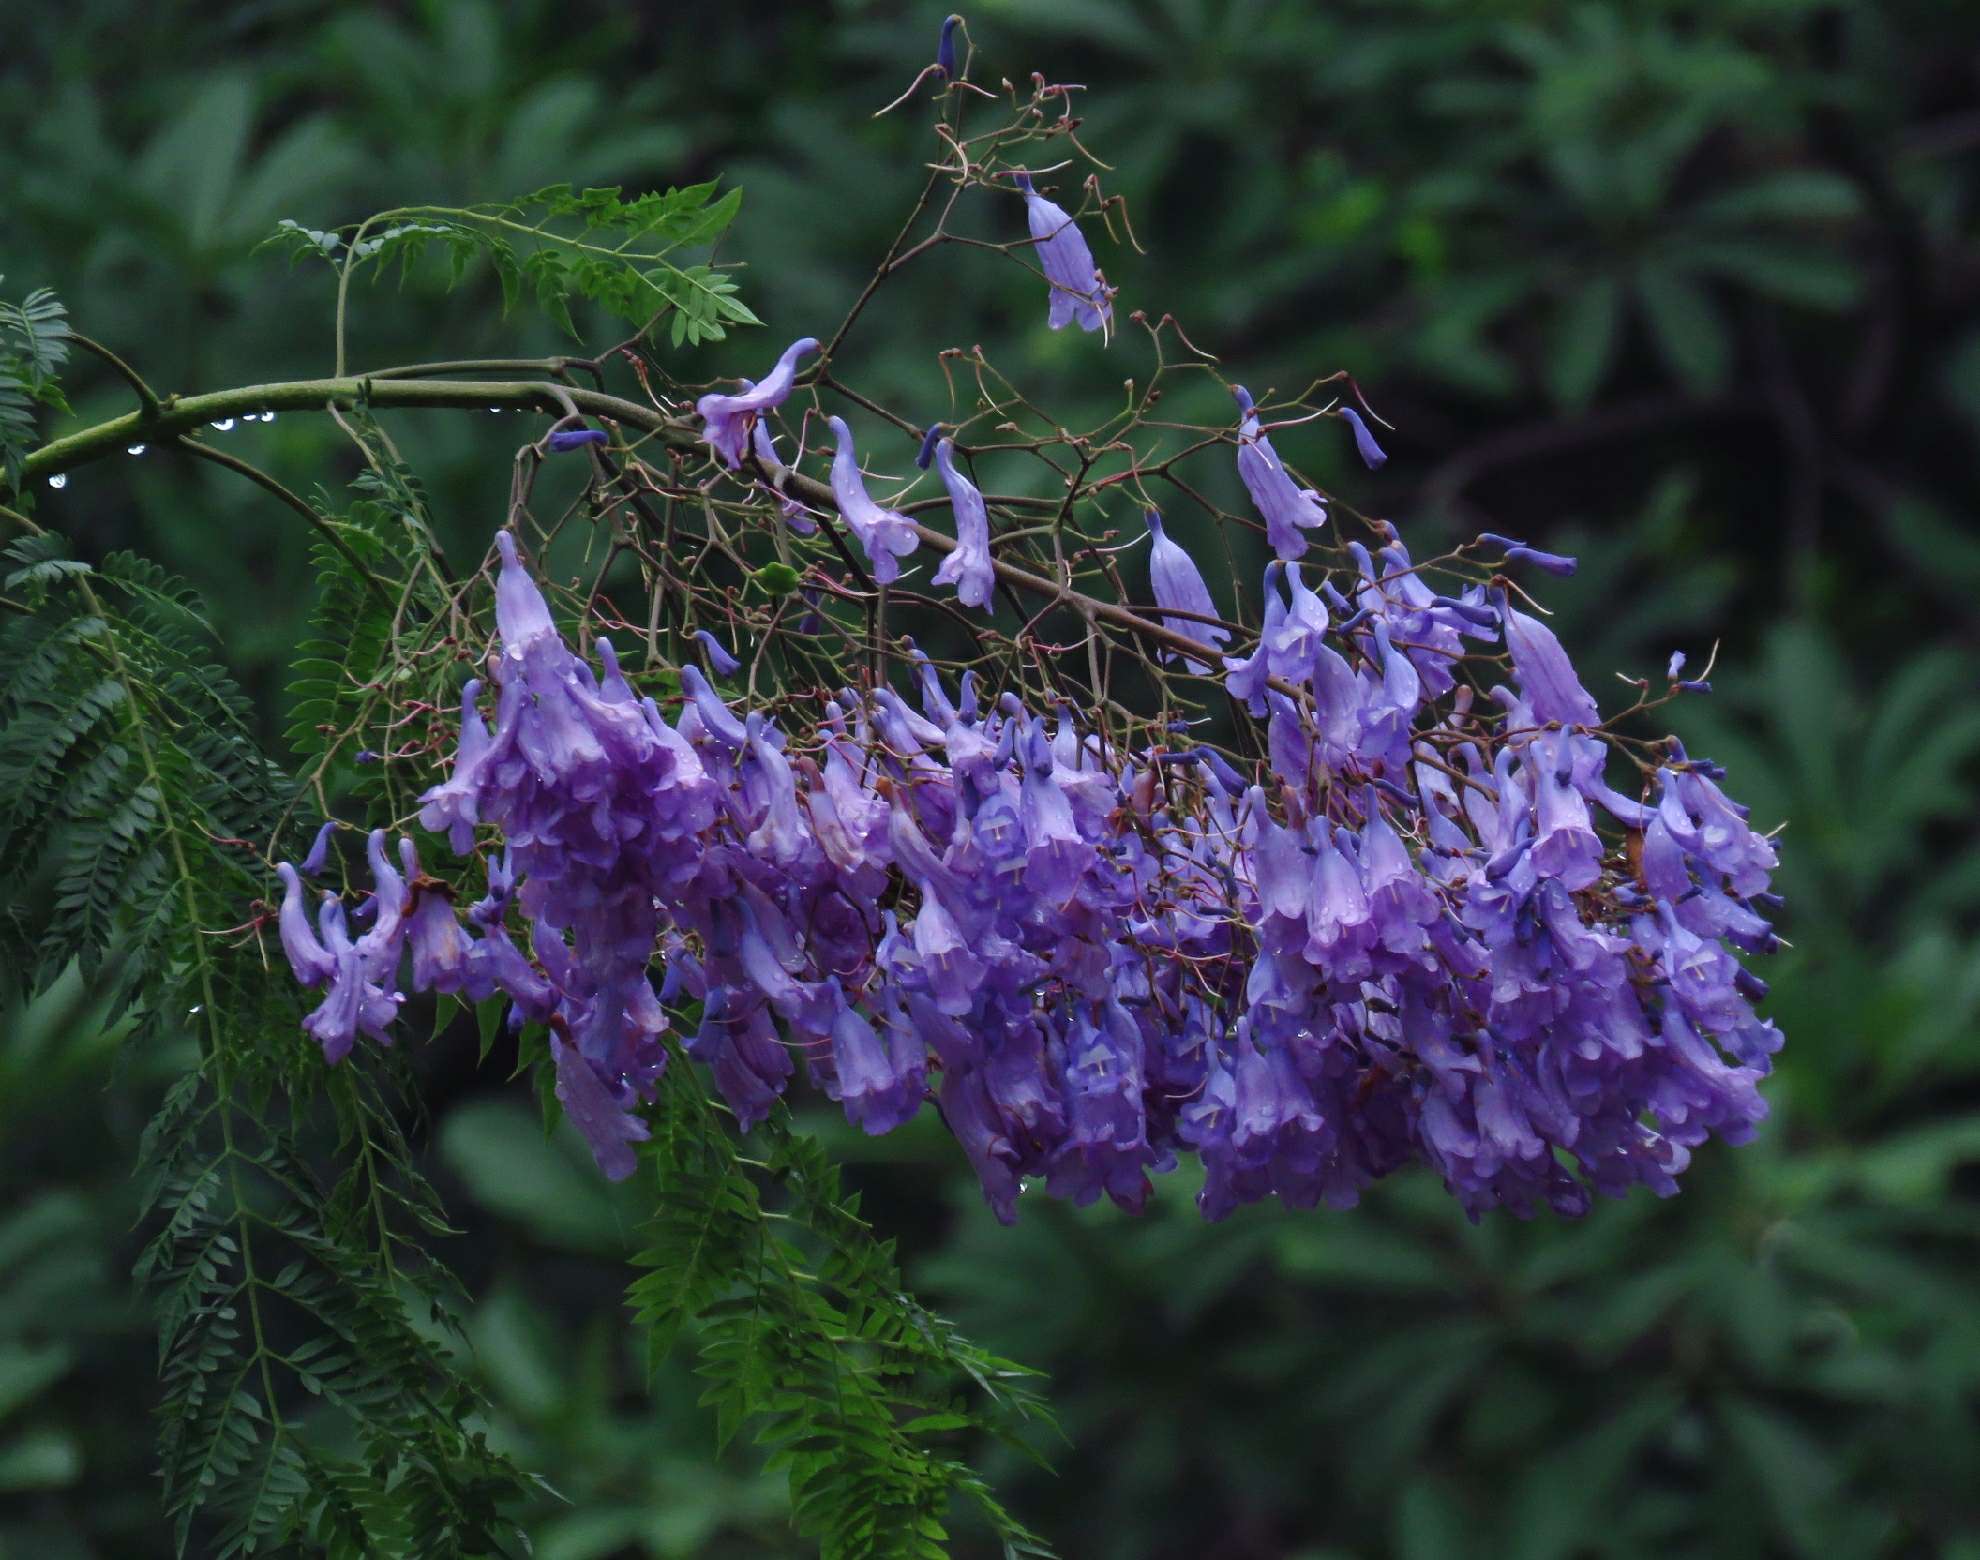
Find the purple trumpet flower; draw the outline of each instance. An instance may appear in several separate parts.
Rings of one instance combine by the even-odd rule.
[[[303,903],[301,882],[296,870],[290,863],[282,862],[275,868],[285,890],[278,918],[278,927],[284,952],[299,983],[306,987],[319,986],[336,973],[336,962],[310,926]]]
[[[607,1180],[620,1181],[632,1176],[637,1164],[634,1145],[650,1137],[648,1124],[629,1113],[600,1078],[589,1061],[553,1033],[549,1042],[556,1075],[555,1092],[567,1115],[586,1140]]]
[[[1237,455],[1238,473],[1256,508],[1266,521],[1268,540],[1278,558],[1285,561],[1296,561],[1307,550],[1302,531],[1325,525],[1327,517],[1324,502],[1316,492],[1299,487],[1286,470],[1262,429],[1249,392],[1242,385],[1231,388],[1241,413]]]
[[[1367,467],[1372,470],[1378,469],[1386,464],[1388,457],[1380,447],[1364,420],[1354,408],[1344,405],[1340,411],[1340,416],[1347,421],[1353,430],[1357,451]]]
[[[995,573],[990,551],[990,534],[986,507],[980,491],[953,465],[954,441],[944,438],[935,445],[934,459],[949,494],[956,525],[958,546],[945,557],[932,579],[935,584],[956,584],[958,599],[968,606],[990,611]]]
[[[1266,714],[1264,695],[1272,668],[1272,647],[1287,618],[1288,607],[1278,588],[1278,578],[1286,566],[1276,559],[1267,564],[1263,577],[1264,621],[1251,654],[1246,657],[1225,657],[1226,688],[1231,697],[1242,700],[1255,718]]]
[[[422,874],[412,840],[400,840],[401,857],[412,886],[413,903],[407,919],[407,941],[411,955],[413,989],[449,993],[461,991],[466,981],[473,943],[459,922],[448,890]]]
[[[907,517],[879,505],[868,496],[850,432],[842,418],[833,416],[827,422],[836,442],[830,482],[842,516],[868,557],[876,583],[887,584],[899,577],[899,559],[912,554],[918,545],[918,536]]]
[[[549,435],[547,443],[551,453],[564,453],[590,445],[603,446],[608,442],[608,435],[602,430],[583,428],[555,430]]]
[[[482,684],[471,678],[463,687],[461,703],[461,725],[451,778],[423,794],[420,821],[428,831],[448,833],[450,845],[456,854],[464,854],[471,848],[474,829],[479,820],[478,802],[481,777],[491,749],[491,739],[475,704]]]
[[[935,66],[947,80],[953,81],[956,77],[957,56],[954,35],[962,16],[952,13],[945,18],[941,30]]]
[[[1159,511],[1150,509],[1146,518],[1152,540],[1149,561],[1149,576],[1157,605],[1215,618],[1220,616],[1205,580],[1186,551],[1166,535]],[[1168,616],[1162,620],[1170,630],[1219,649],[1231,639],[1230,631],[1218,624]],[[1210,668],[1198,660],[1185,658],[1185,669],[1193,675],[1208,675]],[[1175,653],[1164,650],[1163,658],[1172,659]]]
[[[697,400],[697,412],[704,420],[704,438],[714,453],[733,469],[740,467],[750,419],[781,404],[788,397],[795,380],[797,359],[820,348],[816,338],[805,337],[791,344],[779,358],[773,370],[764,379],[735,394],[708,393]]]
[[[1048,323],[1054,331],[1075,320],[1088,332],[1109,328],[1112,318],[1111,292],[1098,275],[1090,248],[1073,219],[1060,205],[1037,193],[1027,172],[1016,173],[1017,186],[1025,198],[1029,228],[1045,275],[1051,286]]]
[[[1570,660],[1556,636],[1543,623],[1507,605],[1503,613],[1506,639],[1520,690],[1541,722],[1557,721],[1569,725],[1594,725],[1600,722],[1599,708],[1580,682]]]

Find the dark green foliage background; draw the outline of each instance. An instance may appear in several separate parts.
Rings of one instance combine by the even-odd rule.
[[[1675,1203],[1603,1204],[1580,1226],[1467,1225],[1434,1184],[1407,1177],[1352,1214],[1250,1212],[1204,1228],[1179,1174],[1146,1219],[1029,1204],[1016,1231],[999,1230],[932,1121],[875,1144],[817,1117],[925,1297],[995,1350],[1046,1368],[1071,1441],[1056,1476],[990,1463],[1013,1507],[1075,1560],[1357,1556],[1980,1555],[1980,853],[1970,821],[1980,801],[1980,15],[1946,0],[1244,3],[1009,0],[970,11],[982,77],[1086,82],[1087,129],[1150,254],[1101,251],[1125,309],[1169,310],[1256,390],[1349,366],[1400,430],[1379,476],[1352,470],[1332,440],[1293,434],[1310,465],[1422,546],[1487,526],[1582,556],[1582,575],[1546,593],[1592,682],[1725,639],[1714,699],[1681,710],[1683,728],[1783,840],[1792,950],[1767,971],[1789,1040],[1758,1145],[1704,1154]],[[9,297],[53,285],[79,325],[171,390],[327,372],[332,338],[324,275],[247,254],[284,217],[320,227],[401,201],[499,200],[554,182],[665,186],[724,173],[747,191],[729,253],[768,327],[694,359],[688,377],[747,370],[796,334],[828,333],[913,196],[922,113],[868,120],[931,54],[940,10],[905,6],[140,4],[9,6],[0,69],[0,265]],[[712,1424],[683,1365],[647,1391],[621,1294],[645,1207],[607,1185],[450,1031],[420,1051],[431,1160],[465,1234],[449,1251],[476,1300],[468,1324],[502,1444],[567,1495],[531,1523],[547,1560],[790,1554],[781,1484],[735,1453],[711,1467]],[[151,1469],[152,1342],[128,1283],[137,1132],[187,1055],[161,1040],[112,1071],[119,1038],[73,978],[27,1008],[0,983],[0,1555],[155,1556],[163,1546]],[[305,634],[310,547],[293,516],[213,469],[155,456],[84,468],[40,510],[92,556],[132,546],[200,588],[276,745],[285,656]],[[889,405],[940,404],[933,350],[981,341],[1074,407],[1112,400],[1125,368],[1043,328],[1039,289],[986,255],[951,250],[895,280],[839,368]],[[504,323],[492,278],[445,295],[439,271],[359,296],[352,350],[358,363],[559,349],[554,329],[523,313]],[[449,547],[476,550],[498,515],[523,422],[418,412],[394,422]],[[298,488],[353,476],[333,432],[295,415],[232,437]],[[120,385],[81,361],[65,382],[86,419],[123,410]]]

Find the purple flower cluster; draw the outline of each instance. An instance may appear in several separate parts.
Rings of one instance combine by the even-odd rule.
[[[611,1177],[630,1172],[673,1015],[695,1015],[684,1042],[746,1127],[762,1118],[802,1064],[866,1132],[889,1132],[933,1100],[1005,1220],[1030,1178],[1075,1201],[1143,1206],[1151,1174],[1198,1155],[1208,1217],[1261,1198],[1345,1206],[1371,1181],[1412,1161],[1430,1165],[1467,1210],[1583,1212],[1592,1192],[1673,1191],[1691,1151],[1712,1134],[1743,1141],[1766,1111],[1757,1089],[1781,1035],[1752,1009],[1765,990],[1733,954],[1776,945],[1765,914],[1774,853],[1704,764],[1669,745],[1630,797],[1612,788],[1599,713],[1553,633],[1484,586],[1442,597],[1425,585],[1399,542],[1351,550],[1355,572],[1311,586],[1291,560],[1267,568],[1267,622],[1251,654],[1224,660],[1225,686],[1263,721],[1267,763],[1245,776],[1215,749],[1169,744],[1124,752],[1063,707],[1042,711],[945,681],[918,655],[914,704],[890,688],[833,698],[814,730],[788,735],[763,714],[735,712],[690,665],[674,720],[630,688],[602,640],[597,673],[567,647],[504,534],[492,732],[469,684],[454,774],[425,797],[421,820],[465,853],[490,830],[502,843],[485,898],[462,914],[401,841],[399,870],[373,835],[374,919],[354,942],[332,896],[310,928],[297,875],[285,865],[281,936],[299,980],[330,989],[307,1025],[334,1062],[363,1034],[389,1040],[407,948],[412,988],[509,997],[520,1019],[546,1024],[564,1106]],[[1510,676],[1481,697],[1454,673],[1474,645],[1503,653]],[[1190,611],[1202,579],[1162,554],[1157,600]],[[1214,659],[1203,625],[1175,620]],[[506,930],[513,904],[533,957]]]

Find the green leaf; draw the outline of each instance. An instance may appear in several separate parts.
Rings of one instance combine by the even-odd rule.
[[[1621,317],[1621,287],[1613,277],[1601,276],[1588,279],[1566,293],[1555,310],[1551,347],[1547,360],[1547,383],[1556,402],[1565,408],[1577,410],[1585,406],[1607,374],[1615,355]]]
[[[1761,222],[1845,222],[1859,215],[1863,203],[1854,185],[1840,176],[1816,169],[1788,168],[1757,178],[1730,190],[1696,202],[1688,210],[1693,221],[1718,225],[1737,225]]]
[[[1664,266],[1646,265],[1637,273],[1636,292],[1657,349],[1673,372],[1695,393],[1714,393],[1723,387],[1731,367],[1731,346],[1723,321],[1707,293],[1693,281]]]

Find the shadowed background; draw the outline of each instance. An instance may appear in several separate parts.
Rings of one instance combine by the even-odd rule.
[[[1426,551],[1490,528],[1581,557],[1581,574],[1543,592],[1598,697],[1723,638],[1713,697],[1681,706],[1676,723],[1781,840],[1792,949],[1765,969],[1788,1040],[1757,1145],[1703,1153],[1675,1202],[1603,1203],[1580,1225],[1469,1224],[1427,1175],[1404,1175],[1352,1213],[1249,1211],[1204,1227],[1179,1172],[1143,1219],[1028,1200],[1014,1231],[990,1219],[959,1152],[930,1118],[877,1144],[814,1112],[925,1296],[996,1350],[1048,1369],[1069,1437],[1050,1476],[986,1453],[1014,1507],[1072,1560],[1318,1560],[1319,1556],[1980,1555],[1980,892],[1980,493],[1980,17],[1936,0],[1277,4],[1020,0],[970,10],[977,78],[1084,82],[1082,139],[1112,165],[1146,255],[1093,239],[1123,310],[1173,311],[1234,379],[1288,391],[1345,366],[1397,428],[1383,472],[1363,473],[1332,424],[1280,436],[1281,451]],[[324,274],[248,253],[284,217],[326,227],[402,201],[499,200],[556,182],[658,187],[723,174],[746,191],[729,249],[768,328],[678,363],[684,379],[758,370],[792,336],[830,333],[912,201],[928,151],[925,102],[870,120],[932,56],[941,11],[919,6],[332,5],[309,0],[189,7],[76,1],[13,9],[0,68],[0,267],[11,297],[45,284],[164,391],[328,372],[331,302]],[[647,1386],[619,1302],[641,1194],[600,1183],[581,1147],[542,1136],[532,1102],[451,1032],[424,1046],[432,1159],[462,1233],[448,1251],[474,1298],[468,1326],[501,1439],[566,1495],[533,1524],[545,1559],[790,1555],[780,1484],[742,1447],[720,1458],[684,1365]],[[126,1057],[76,987],[24,1007],[0,980],[0,1554],[53,1558],[160,1554],[150,1438],[153,1344],[128,1284],[136,1133],[184,1056]],[[203,589],[277,745],[284,669],[310,600],[307,540],[292,515],[221,473],[156,454],[84,468],[41,511],[89,551],[136,546]],[[834,369],[889,407],[945,406],[935,350],[979,342],[1074,425],[1117,401],[1122,367],[1044,326],[1042,284],[987,253],[944,249],[894,278]],[[355,362],[563,350],[555,330],[523,312],[504,322],[492,277],[450,293],[421,270],[355,300]],[[448,544],[471,557],[502,512],[512,450],[539,422],[423,413],[394,421]],[[354,475],[334,429],[294,415],[231,444],[303,490]],[[89,420],[125,410],[127,391],[80,361],[69,394]],[[1230,418],[1208,387],[1186,418]]]

